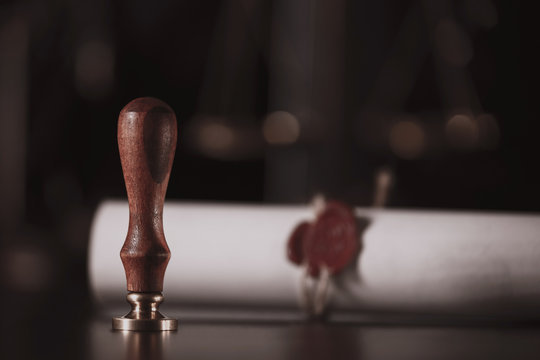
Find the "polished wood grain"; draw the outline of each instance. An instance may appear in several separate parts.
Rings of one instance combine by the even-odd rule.
[[[163,288],[163,279],[170,256],[170,252],[164,236],[162,217],[164,201],[175,152],[177,137],[177,121],[173,110],[162,101],[154,98],[137,98],[126,105],[121,111],[118,121],[118,144],[129,204],[129,224],[128,233],[120,255],[126,274],[128,291],[139,292],[161,292]]]

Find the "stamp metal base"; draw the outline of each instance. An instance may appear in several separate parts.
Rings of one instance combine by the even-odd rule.
[[[127,300],[131,307],[131,311],[124,316],[112,318],[112,326],[113,330],[132,331],[176,331],[179,323],[176,319],[166,317],[159,312],[158,308],[163,299],[162,293],[146,293],[132,292],[127,295]]]
[[[113,330],[128,331],[173,331],[177,330],[178,325],[178,321],[176,319],[170,318],[165,317],[160,319],[133,319],[125,317],[114,317],[112,320],[112,324]]]

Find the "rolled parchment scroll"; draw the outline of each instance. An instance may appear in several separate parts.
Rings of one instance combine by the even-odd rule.
[[[359,240],[362,249],[356,262],[333,281],[330,302],[332,313],[393,313],[540,317],[540,215],[520,214],[396,210],[356,208],[355,212],[361,228]],[[164,209],[164,226],[172,257],[165,275],[167,306],[215,308],[226,307],[257,309],[278,308],[300,312],[300,282],[302,270],[287,261],[285,245],[290,232],[300,221],[313,218],[313,210],[306,206],[234,205],[167,202]],[[126,280],[118,254],[124,240],[128,222],[128,203],[120,201],[106,201],[99,206],[94,219],[89,246],[89,274],[91,287],[96,300],[102,304],[123,303]]]

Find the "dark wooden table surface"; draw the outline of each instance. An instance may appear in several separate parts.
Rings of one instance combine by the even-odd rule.
[[[3,332],[1,358],[8,359],[174,359],[403,359],[540,359],[540,326],[532,324],[471,325],[417,324],[402,324],[352,323],[342,324],[292,321],[286,322],[187,320],[181,320],[178,332],[112,332],[110,317],[90,312],[89,317],[77,311],[44,318],[29,319],[22,315],[14,328]]]
[[[88,328],[88,354],[91,359],[285,359],[538,359],[540,355],[540,328],[412,326],[343,325],[291,323],[287,324],[251,323],[183,323],[176,333],[116,333],[111,331],[109,322],[95,321]]]
[[[165,305],[163,310],[167,315],[179,317],[179,331],[168,333],[113,332],[111,328],[111,314],[124,314],[128,309],[127,303],[119,310],[104,311],[95,308],[86,287],[75,287],[81,281],[75,281],[72,286],[65,282],[45,293],[31,293],[3,291],[0,345],[0,359],[170,359],[408,359],[540,359],[540,323],[536,321],[504,322],[476,322],[472,323],[440,320],[430,321],[417,321],[415,317],[405,321],[379,321],[375,319],[345,323],[329,323],[298,321],[282,321],[240,320],[236,317],[223,318],[199,317],[188,311],[178,315]]]

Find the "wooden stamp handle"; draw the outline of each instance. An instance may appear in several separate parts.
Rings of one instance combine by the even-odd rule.
[[[164,201],[177,142],[177,124],[174,112],[166,103],[154,98],[137,98],[126,105],[120,113],[118,121],[118,144],[129,204],[129,227],[127,236],[120,255],[126,274],[128,291],[137,292],[161,292],[163,288],[163,279],[170,256],[170,252],[164,236],[162,218]]]

